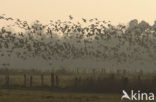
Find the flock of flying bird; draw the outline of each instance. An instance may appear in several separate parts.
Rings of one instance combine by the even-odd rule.
[[[69,21],[60,21],[62,20],[54,21],[51,20],[49,24],[45,25],[41,24],[38,20],[31,25],[26,22],[28,21],[22,21],[19,19],[14,19],[10,17],[8,18],[3,15],[0,16],[0,20],[3,20],[7,21],[11,20],[14,24],[8,26],[10,27],[17,26],[24,31],[20,32],[15,32],[11,31],[8,27],[2,27],[0,31],[0,59],[3,59],[3,57],[10,57],[15,56],[22,60],[29,60],[29,58],[41,58],[47,61],[51,64],[53,63],[53,60],[62,59],[60,60],[83,58],[97,58],[104,61],[114,60],[118,63],[123,63],[132,61],[143,60],[150,60],[154,62],[156,58],[155,51],[156,53],[156,23],[151,27],[147,22],[143,21],[139,23],[135,20],[130,21],[127,26],[120,24],[116,26],[111,25],[109,20],[108,22],[104,21],[99,21],[97,18],[89,20],[82,18],[82,22],[73,23],[72,20],[74,19],[70,14]],[[9,63],[5,63],[4,65],[9,65]],[[84,26],[83,24],[88,24]]]

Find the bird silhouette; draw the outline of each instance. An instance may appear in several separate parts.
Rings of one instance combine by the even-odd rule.
[[[73,20],[73,18],[70,14],[69,16],[69,19],[72,20]]]
[[[86,19],[82,18],[82,21],[86,23],[88,21]]]

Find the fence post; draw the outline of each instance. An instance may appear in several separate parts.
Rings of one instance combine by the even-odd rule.
[[[31,74],[30,79],[30,87],[32,87],[32,82],[33,78]]]
[[[116,71],[118,76],[119,75],[121,74],[121,70],[119,69]]]
[[[78,85],[78,78],[76,76],[75,81],[75,86],[77,89]]]
[[[142,81],[141,80],[141,76],[139,74],[138,76],[138,82]]]
[[[106,73],[105,72],[105,69],[103,67],[101,70],[102,74]]]
[[[92,73],[94,77],[96,74],[96,69],[92,69]]]
[[[138,82],[137,87],[138,88],[140,88],[138,89],[143,88],[143,85],[140,83],[142,83],[141,79],[142,80],[140,75],[138,75],[137,84]]]
[[[55,83],[54,82],[54,73],[51,73],[51,88],[54,88]]]
[[[26,74],[24,74],[24,86],[26,89]]]
[[[5,84],[8,89],[9,87],[9,83],[10,79],[9,75],[5,75],[7,76],[5,77],[6,83]]]
[[[44,85],[44,76],[45,75],[41,74],[41,87],[45,86]]]
[[[59,85],[59,78],[56,74],[56,86],[58,89]]]
[[[77,67],[76,72],[76,74],[80,75],[79,74],[79,69]]]
[[[123,70],[123,74],[124,76],[128,73],[127,72],[126,70]]]
[[[79,85],[78,85],[80,88],[82,83],[81,80],[82,82],[81,78],[80,76],[78,81]]]
[[[129,80],[128,77],[124,77],[123,81],[124,87],[126,90],[128,88],[128,84]]]

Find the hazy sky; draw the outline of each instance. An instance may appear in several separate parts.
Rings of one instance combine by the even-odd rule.
[[[101,19],[110,20],[115,24],[120,23],[125,23],[132,19],[136,18],[140,20],[144,19],[145,20],[151,23],[155,20],[156,20],[156,0],[0,0],[1,1],[0,6],[0,13],[2,14],[4,13],[8,15],[6,16],[16,17],[28,20],[33,20],[37,19],[42,21],[45,22],[49,21],[51,19],[67,19],[69,14],[73,15],[76,19],[78,19],[82,17],[87,18],[92,18],[97,17]]]

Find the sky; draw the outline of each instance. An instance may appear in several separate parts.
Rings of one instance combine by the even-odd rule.
[[[10,17],[19,18],[21,19],[30,21],[39,20],[43,22],[47,22],[52,19],[53,20],[61,19],[62,20],[66,20],[70,14],[76,19],[74,20],[78,20],[81,18],[96,18],[94,17],[104,20],[109,20],[113,23],[111,24],[126,23],[133,19],[144,20],[150,23],[151,25],[156,19],[156,0],[0,0],[1,1],[0,6],[0,14],[5,14]]]

